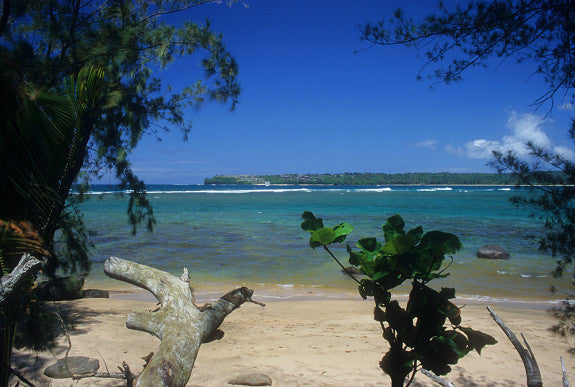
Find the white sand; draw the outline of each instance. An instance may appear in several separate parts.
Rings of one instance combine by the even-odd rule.
[[[232,313],[220,327],[226,333],[222,339],[202,345],[189,385],[194,386],[226,386],[228,380],[239,375],[257,372],[268,374],[276,386],[353,386],[390,385],[390,380],[377,365],[387,349],[380,327],[373,319],[373,302],[358,300],[305,300],[270,302],[263,308],[254,304],[247,304]],[[155,303],[125,299],[84,299],[58,303],[63,312],[70,311],[77,324],[71,332],[72,346],[70,356],[81,355],[100,359],[100,371],[105,371],[102,357],[113,373],[125,359],[134,372],[139,372],[143,364],[141,358],[156,348],[160,341],[145,333],[128,330],[125,326],[126,315],[133,309],[154,309]],[[482,305],[469,305],[462,310],[463,326],[470,326],[495,336],[500,343],[484,348],[481,356],[474,352],[461,360],[445,378],[458,386],[525,385],[525,372],[520,357]],[[545,385],[561,385],[561,369],[559,356],[564,356],[569,379],[575,384],[575,357],[566,352],[574,343],[550,334],[547,329],[554,322],[545,310],[492,307],[516,334],[524,333],[538,360]],[[65,355],[66,343],[62,338],[54,352],[38,353],[15,352],[16,367],[25,375],[40,385],[126,385],[120,381],[87,379],[78,381],[49,379],[42,375],[43,369]],[[426,377],[420,374],[416,377],[414,385],[435,385]]]

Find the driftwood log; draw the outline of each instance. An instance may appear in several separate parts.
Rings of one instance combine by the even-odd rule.
[[[180,279],[163,271],[122,259],[111,257],[104,263],[104,272],[111,277],[148,290],[157,298],[161,305],[157,311],[135,311],[128,315],[126,325],[129,329],[144,331],[152,334],[160,339],[160,345],[136,381],[138,386],[184,386],[189,379],[200,345],[210,340],[226,316],[245,302],[254,302],[251,298],[253,290],[244,287],[236,289],[226,294],[214,303],[199,307],[195,305],[193,291],[186,270]]]
[[[542,387],[543,383],[538,365],[534,355],[527,341],[522,333],[522,337],[526,347],[524,347],[513,332],[489,306],[486,306],[492,318],[499,326],[506,335],[513,345],[523,361],[526,372],[527,384],[528,387]]]
[[[19,311],[23,307],[22,298],[29,287],[30,283],[35,277],[42,266],[42,262],[36,258],[28,254],[24,254],[15,268],[10,273],[5,275],[0,278],[0,321],[3,325],[15,322],[15,317],[19,315]]]
[[[24,254],[15,268],[8,274],[3,275],[0,279],[0,381],[8,381],[9,375],[12,374],[19,378],[24,384],[32,385],[29,381],[24,378],[20,373],[10,367],[10,362],[15,324],[23,309],[30,285],[43,265],[42,261],[28,254]]]

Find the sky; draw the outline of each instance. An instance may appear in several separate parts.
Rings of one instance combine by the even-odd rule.
[[[178,23],[187,20],[202,22],[209,18],[214,30],[221,32],[226,46],[239,63],[242,93],[236,111],[230,112],[227,106],[212,102],[199,110],[189,109],[184,117],[193,123],[188,142],[182,141],[182,133],[177,129],[162,136],[161,143],[152,135],[144,137],[132,155],[133,170],[148,184],[202,184],[205,178],[221,174],[255,174],[373,172],[391,173],[410,172],[495,172],[487,164],[491,159],[492,150],[514,150],[521,155],[526,141],[533,140],[572,158],[574,154],[567,136],[574,110],[566,101],[556,100],[554,109],[548,115],[549,105],[536,109],[530,105],[548,89],[542,78],[532,75],[533,64],[493,61],[488,68],[476,68],[464,73],[463,81],[451,85],[435,84],[429,79],[417,80],[417,76],[425,62],[424,52],[402,47],[372,47],[359,39],[358,25],[390,17],[398,6],[416,20],[435,11],[435,1],[356,0],[246,0],[231,6],[214,4],[193,8],[171,21]],[[155,75],[178,89],[195,82],[202,73],[198,64],[201,56],[189,56],[181,59]]]

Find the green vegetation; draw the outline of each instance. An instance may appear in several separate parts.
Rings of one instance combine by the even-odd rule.
[[[496,340],[491,336],[461,325],[460,309],[449,300],[455,298],[455,288],[446,288],[436,291],[427,285],[431,280],[449,276],[442,267],[445,255],[454,253],[462,247],[456,235],[439,231],[424,232],[421,226],[404,232],[404,221],[398,214],[389,218],[383,226],[384,244],[373,238],[362,238],[356,243],[360,251],[354,251],[348,244],[349,263],[359,268],[368,278],[359,280],[351,276],[359,285],[359,292],[363,299],[373,297],[375,302],[374,319],[381,324],[384,339],[389,343],[390,348],[380,362],[380,368],[390,376],[394,387],[403,386],[406,378],[412,373],[409,385],[418,369],[423,368],[441,376],[451,372],[451,366],[474,349],[479,353],[485,345],[495,344]],[[309,244],[313,248],[322,246],[339,265],[344,267],[327,246],[335,243],[342,243],[354,227],[344,222],[332,228],[323,226],[323,220],[306,211],[303,215],[302,229],[311,232]],[[411,281],[412,287],[406,307],[402,308],[397,300],[393,300],[390,291],[406,281]],[[450,327],[444,326],[448,320]]]
[[[541,238],[539,249],[551,253],[556,260],[556,264],[552,274],[556,277],[562,277],[569,269],[575,285],[575,272],[573,266],[575,255],[575,163],[558,153],[530,143],[528,146],[536,161],[530,162],[519,159],[512,152],[504,153],[496,153],[496,160],[492,162],[493,166],[501,171],[511,171],[522,184],[530,188],[534,195],[526,196],[516,196],[511,199],[513,203],[529,210],[531,216],[540,220],[544,227],[545,235]],[[558,323],[549,329],[562,336],[575,335],[575,305],[571,302],[575,296],[572,292],[560,291],[566,298],[560,307],[553,309],[551,313]],[[541,165],[552,166],[561,173],[550,174],[547,170],[541,170]],[[575,145],[575,119],[569,132],[571,142]],[[556,288],[552,286],[551,291],[556,292]]]
[[[28,253],[36,256],[44,261],[44,270],[49,272],[61,263],[68,269],[88,269],[90,263],[86,254],[85,238],[77,237],[77,224],[69,221],[69,213],[64,206],[65,196],[61,195],[62,189],[76,177],[69,174],[85,156],[84,141],[89,132],[91,114],[101,102],[105,90],[104,71],[96,68],[84,68],[75,76],[65,79],[57,92],[52,92],[30,89],[16,70],[8,65],[4,60],[0,60],[0,93],[7,103],[0,106],[0,125],[2,132],[0,139],[0,199],[5,205],[0,206],[0,262],[3,276],[13,270],[23,254]],[[8,365],[17,321],[22,330],[18,336],[27,338],[26,343],[36,349],[44,349],[54,341],[53,327],[48,325],[56,320],[35,302],[31,302],[30,282],[27,288],[21,289],[20,302],[16,305],[3,305],[7,308],[0,311],[0,365]],[[48,236],[54,228],[61,229],[64,238],[71,242],[68,259],[64,262],[59,261]],[[0,368],[0,385],[7,385],[10,374],[4,366]]]
[[[177,26],[166,22],[166,15],[187,11],[208,2],[200,0],[133,2],[62,0],[39,1],[11,0],[0,3],[0,196],[0,265],[2,276],[13,270],[23,253],[30,253],[42,260],[44,274],[55,275],[68,271],[88,272],[90,264],[88,257],[89,239],[77,206],[83,195],[69,195],[73,183],[80,183],[81,194],[93,179],[111,173],[123,188],[129,189],[128,220],[135,233],[137,225],[144,224],[151,230],[155,220],[143,183],[132,170],[128,156],[145,134],[157,136],[173,127],[181,128],[185,138],[191,124],[184,118],[185,108],[197,108],[209,100],[225,103],[233,110],[240,92],[237,63],[224,46],[221,35],[212,30],[209,23],[199,24],[188,19]],[[0,310],[0,387],[8,384],[10,356],[16,319],[26,327],[25,335],[32,340],[38,335],[33,347],[40,348],[54,336],[39,333],[53,332],[46,326],[46,315],[29,303],[31,283],[22,290],[20,303],[12,310]],[[200,53],[200,66],[204,76],[201,80],[190,79],[187,87],[177,91],[153,76],[153,72],[164,68],[180,57]],[[59,250],[57,240],[65,247]]]
[[[61,199],[51,213],[42,236],[51,253],[47,267],[52,273],[66,261],[66,254],[58,254],[53,247],[54,237],[72,238],[70,246],[83,247],[86,234],[80,217],[68,195],[72,183],[81,183],[85,187],[95,178],[108,174],[115,176],[122,188],[130,190],[127,219],[135,233],[137,225],[144,224],[150,231],[155,223],[153,211],[146,195],[144,182],[140,180],[131,168],[129,155],[145,134],[159,137],[170,128],[180,128],[185,139],[191,124],[185,117],[184,112],[191,107],[198,108],[210,100],[229,104],[230,110],[235,107],[240,90],[237,78],[239,69],[235,60],[226,49],[220,34],[212,30],[209,23],[192,22],[194,7],[209,3],[201,0],[156,0],[149,2],[123,1],[119,2],[67,0],[35,1],[13,0],[0,4],[0,57],[14,69],[16,79],[22,80],[31,91],[46,90],[60,94],[67,81],[85,67],[97,68],[104,72],[108,87],[105,97],[84,122],[74,158],[67,166],[56,192]],[[179,58],[187,55],[198,55],[201,79],[188,79],[188,86],[176,90],[153,75]],[[185,23],[171,24],[167,15],[188,12]],[[66,232],[61,228],[62,220],[66,215],[78,232]],[[13,190],[13,186],[9,183],[2,189]]]
[[[503,61],[528,62],[535,65],[534,75],[543,76],[548,90],[533,103],[536,107],[548,101],[552,112],[557,95],[561,103],[574,103],[575,65],[572,48],[575,41],[575,8],[572,0],[514,0],[470,1],[451,10],[441,3],[437,13],[428,16],[419,22],[415,22],[398,9],[391,19],[362,25],[361,38],[374,45],[384,46],[401,45],[425,51],[426,62],[421,69],[426,71],[437,66],[427,75],[447,84],[461,80],[464,72],[475,66],[499,66]],[[531,196],[518,196],[512,199],[515,204],[527,208],[533,217],[540,219],[546,230],[539,249],[550,252],[557,260],[553,275],[562,276],[568,267],[572,268],[575,252],[575,163],[560,149],[550,149],[529,141],[526,145],[529,151],[528,157],[522,158],[512,151],[494,153],[495,160],[490,164],[500,172],[511,173],[512,179],[523,186],[531,188]],[[560,323],[552,329],[562,334],[575,334],[574,322],[575,308],[567,301],[561,310],[554,313]],[[575,119],[568,131],[571,145],[575,145]]]
[[[361,26],[361,38],[375,46],[388,46],[401,45],[424,51],[421,56],[427,60],[418,78],[422,78],[423,72],[431,79],[448,84],[462,80],[464,72],[474,67],[500,66],[502,61],[513,61],[517,63],[530,62],[536,65],[534,73],[543,77],[549,86],[548,91],[535,102],[537,106],[549,100],[552,109],[554,97],[572,89],[575,84],[575,77],[572,48],[575,37],[574,21],[575,17],[575,9],[571,0],[493,0],[465,2],[451,9],[440,1],[436,14],[429,15],[416,23],[400,9],[396,10],[393,17],[373,23],[368,23]],[[499,60],[493,61],[493,56]]]
[[[235,184],[240,185],[263,184],[292,184],[311,185],[315,184],[336,185],[514,185],[519,181],[509,174],[485,173],[445,173],[400,173],[396,174],[376,173],[352,173],[330,174],[309,174],[301,175],[295,174],[273,175],[260,175],[256,176],[246,175],[218,175],[212,178],[205,179],[204,184]]]

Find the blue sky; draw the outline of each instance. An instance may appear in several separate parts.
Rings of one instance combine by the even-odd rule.
[[[567,131],[574,113],[568,108],[559,108],[565,101],[557,101],[550,117],[544,118],[548,106],[538,110],[528,106],[546,91],[546,84],[537,76],[529,77],[535,68],[530,64],[505,63],[497,67],[471,69],[460,83],[446,86],[415,78],[425,61],[424,53],[401,47],[377,47],[354,54],[368,45],[359,40],[358,24],[390,17],[397,6],[416,19],[435,11],[435,1],[356,0],[307,1],[244,0],[248,7],[237,4],[229,7],[224,4],[197,7],[179,18],[200,21],[210,18],[214,30],[221,32],[227,47],[239,63],[242,92],[237,110],[229,113],[226,106],[210,103],[198,111],[190,110],[185,117],[194,123],[188,142],[183,142],[181,132],[174,130],[159,142],[152,136],[145,136],[132,155],[134,170],[148,183],[196,184],[217,174],[334,173],[343,172],[493,172],[487,165],[492,149],[513,149],[521,154],[523,142],[532,139],[570,155],[573,150],[567,149]],[[177,88],[193,83],[201,74],[198,64],[200,57],[190,56],[179,60],[157,75]]]

